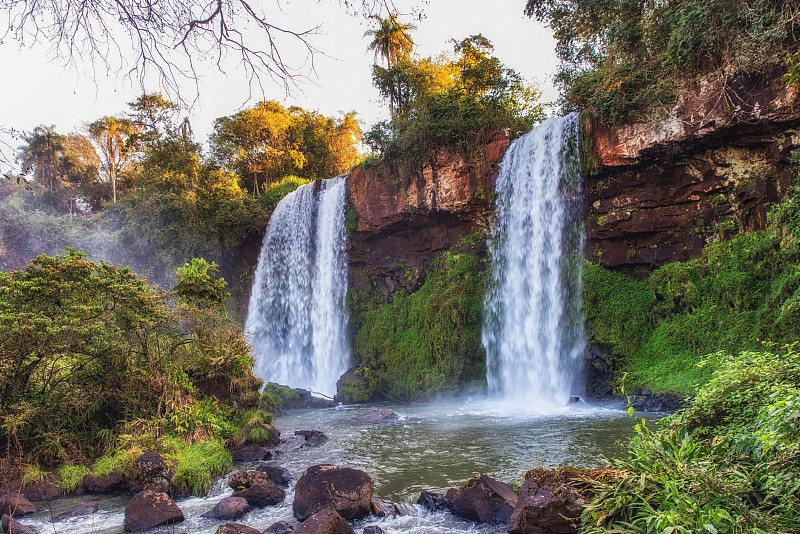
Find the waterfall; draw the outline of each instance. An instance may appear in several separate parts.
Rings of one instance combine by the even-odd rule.
[[[349,353],[346,337],[347,320],[345,306],[347,283],[345,213],[346,175],[323,181],[317,193],[314,183],[303,185],[280,201],[269,220],[253,283],[245,329],[256,358],[254,370],[263,379],[330,395],[336,392],[335,382],[348,367]]]
[[[579,169],[577,116],[573,114],[562,118],[551,118],[512,144],[503,159],[496,185],[497,210],[489,241],[493,269],[492,280],[486,299],[486,315],[482,337],[487,354],[487,379],[490,393],[526,411],[549,412],[568,404],[576,366],[586,344],[580,302],[583,233],[583,192]]]

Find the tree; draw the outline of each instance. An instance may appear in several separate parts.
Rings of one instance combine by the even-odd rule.
[[[117,185],[118,173],[134,151],[138,133],[136,125],[129,119],[107,116],[99,119],[87,126],[87,130],[90,136],[100,150],[102,162],[102,168],[111,186],[112,202],[117,203]]]
[[[172,97],[180,98],[180,82],[184,79],[197,82],[199,76],[197,66],[207,58],[220,69],[226,57],[238,58],[251,80],[260,85],[264,77],[283,85],[288,92],[300,72],[297,66],[284,62],[282,50],[291,45],[299,45],[312,57],[317,51],[310,40],[319,28],[313,27],[291,28],[274,25],[259,4],[246,0],[98,0],[89,2],[82,0],[56,0],[45,2],[34,0],[8,0],[0,4],[0,14],[7,22],[6,32],[0,31],[0,43],[6,44],[15,41],[22,47],[43,42],[53,46],[56,54],[72,63],[85,63],[95,70],[116,70],[111,58],[120,58],[119,69],[126,70],[144,86],[145,79],[155,75],[161,87]],[[341,0],[340,4],[349,11],[367,16],[382,9],[392,10],[392,0]]]
[[[25,145],[20,147],[19,159],[22,165],[23,173],[27,174],[33,171],[35,180],[52,193],[56,181],[58,180],[60,163],[66,152],[66,137],[55,132],[55,125],[47,126],[42,125],[36,127],[31,133],[24,136]]]
[[[388,86],[392,89],[389,93],[390,116],[394,116],[399,104],[398,90],[392,82],[396,82],[395,67],[400,61],[409,59],[414,44],[409,32],[416,29],[416,25],[399,23],[395,13],[390,13],[386,19],[376,15],[372,17],[378,24],[378,28],[366,31],[364,35],[374,38],[368,46],[368,50],[374,51],[376,59],[379,55],[384,58],[387,65],[385,69],[376,64],[373,68],[373,78],[382,78],[388,81]]]

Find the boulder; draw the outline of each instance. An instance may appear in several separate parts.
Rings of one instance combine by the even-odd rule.
[[[272,524],[267,529],[263,531],[263,534],[292,534],[295,527],[290,523],[286,521],[279,521]]]
[[[255,484],[243,490],[235,492],[233,497],[240,497],[245,499],[251,507],[261,508],[278,504],[285,499],[285,491],[281,488],[269,482],[265,484]]]
[[[135,495],[128,504],[125,509],[124,527],[125,531],[140,531],[163,525],[171,525],[184,521],[184,516],[181,510],[166,493],[146,489]]]
[[[292,480],[292,476],[286,468],[281,466],[263,464],[256,468],[257,471],[266,473],[272,483],[281,486],[288,487]]]
[[[231,474],[228,479],[228,486],[237,491],[239,490],[246,489],[252,486],[260,484],[270,484],[271,482],[268,474],[261,471],[249,470],[251,471],[239,471]]]
[[[166,461],[161,455],[151,450],[147,450],[135,460],[132,470],[132,477],[129,483],[131,489],[135,491],[150,490],[166,493],[170,490],[170,481],[174,473],[174,469]]]
[[[657,394],[652,393],[648,388],[642,388],[635,392],[633,396],[629,399],[629,407],[633,407],[635,411],[642,412],[673,412],[681,408],[684,404],[683,400],[670,394],[661,393]]]
[[[24,485],[21,479],[3,485],[0,489],[0,493],[6,494],[20,494],[31,502],[48,501],[52,500],[61,496],[61,492],[60,488],[61,478],[56,475],[49,475],[37,482],[32,482]]]
[[[349,523],[340,515],[329,506],[313,514],[300,525],[294,529],[293,534],[355,534]]]
[[[387,423],[396,421],[399,419],[399,415],[390,410],[382,409],[375,409],[347,420],[350,422],[366,424],[379,423]]]
[[[124,490],[127,486],[124,475],[120,471],[114,470],[106,475],[96,476],[90,474],[85,476],[83,480],[83,486],[86,493],[97,494],[104,494],[115,493]]]
[[[295,436],[299,436],[304,437],[305,443],[301,444],[301,447],[306,446],[318,446],[323,444],[329,441],[329,438],[322,432],[318,430],[299,430],[295,432]]]
[[[36,511],[35,507],[30,501],[20,494],[13,493],[0,496],[0,515],[8,515],[12,518],[32,514]]]
[[[309,467],[296,483],[293,510],[295,517],[301,521],[330,506],[345,519],[360,519],[365,517],[369,514],[374,485],[373,481],[369,475],[363,471],[351,468],[340,468],[334,465],[325,464]]]
[[[383,517],[399,515],[399,511],[396,505],[376,500],[372,500],[370,507],[371,514],[377,517]]]
[[[380,526],[374,525],[369,525],[371,526],[366,526],[363,530],[363,534],[385,534],[385,532]]]
[[[515,508],[508,525],[508,532],[512,534],[572,534],[577,532],[577,526],[584,507],[584,501],[580,494],[567,484],[570,477],[567,471],[552,471],[537,469],[527,473],[525,481],[520,489]]]
[[[85,502],[76,506],[69,511],[63,513],[58,515],[54,518],[54,521],[60,521],[71,518],[91,515],[97,512],[99,508],[98,502]]]
[[[250,511],[250,506],[245,498],[233,496],[224,498],[217,503],[212,509],[202,514],[203,518],[227,520],[235,520],[240,518],[245,514]]]
[[[249,444],[251,445],[246,445],[238,449],[234,449],[230,451],[232,458],[234,462],[253,462],[272,459],[272,452],[265,447],[255,444]]]
[[[237,523],[228,523],[223,525],[222,525],[216,530],[215,534],[262,534],[258,529],[241,524]]]
[[[3,532],[10,534],[35,534],[36,532],[33,528],[23,525],[15,519],[7,514],[3,514],[1,519]]]
[[[456,490],[452,488],[443,494],[431,492],[426,490],[422,491],[417,501],[418,504],[433,512],[446,510],[447,511],[451,510],[452,506],[452,495]]]
[[[347,404],[353,404],[361,402],[367,402],[373,395],[364,376],[365,366],[358,366],[347,370],[337,381],[336,386],[337,393],[334,398],[338,401]]]
[[[454,515],[477,522],[506,523],[510,518],[516,504],[517,497],[512,488],[507,484],[482,474],[469,480],[453,494],[450,510]]]

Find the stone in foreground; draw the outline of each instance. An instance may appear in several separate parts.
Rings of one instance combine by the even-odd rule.
[[[33,528],[23,525],[15,519],[7,514],[3,514],[1,519],[3,532],[10,534],[35,534],[36,532]]]
[[[85,502],[76,506],[69,511],[63,513],[58,515],[54,518],[54,521],[60,521],[71,518],[91,515],[97,512],[99,508],[98,502]]]
[[[455,515],[477,522],[506,523],[510,518],[517,502],[517,496],[508,484],[496,480],[488,476],[482,474],[469,480],[452,495],[451,506],[451,512]]]
[[[574,534],[584,507],[583,498],[567,483],[571,475],[566,471],[552,471],[537,469],[527,473],[525,482],[520,489],[516,506],[509,522],[508,532],[512,534]]]
[[[246,489],[234,493],[234,497],[240,497],[245,499],[250,506],[257,508],[261,508],[278,504],[285,499],[285,491],[281,488],[271,483],[264,484],[256,484]]]
[[[36,511],[35,506],[27,499],[23,496],[18,494],[7,494],[0,497],[0,515],[8,515],[12,518],[32,514]]]
[[[307,519],[300,525],[294,529],[293,534],[355,534],[350,524],[332,508],[328,507],[314,514]]]
[[[234,496],[224,498],[217,503],[214,508],[202,514],[204,518],[227,520],[235,520],[240,518],[246,513],[250,511],[250,506],[246,499]]]
[[[262,534],[258,529],[241,524],[237,523],[230,523],[219,526],[215,533],[216,534]]]
[[[126,507],[125,512],[124,527],[125,531],[140,531],[163,525],[171,525],[184,521],[184,516],[181,510],[166,493],[149,490],[144,490],[133,497]]]
[[[373,481],[369,475],[363,471],[351,468],[340,468],[334,465],[325,464],[309,467],[296,483],[293,510],[295,517],[302,521],[327,508],[332,508],[347,520],[364,518],[369,514],[374,486]]]

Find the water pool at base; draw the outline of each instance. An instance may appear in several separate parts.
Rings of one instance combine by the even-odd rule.
[[[292,412],[276,419],[274,423],[286,437],[298,430],[318,429],[330,437],[330,441],[319,447],[301,449],[279,455],[269,463],[285,466],[296,480],[311,465],[326,463],[363,469],[376,481],[374,498],[396,503],[405,515],[387,519],[370,517],[353,525],[358,534],[365,525],[378,524],[388,533],[450,534],[467,532],[482,533],[505,533],[505,526],[480,525],[453,517],[446,513],[429,513],[414,504],[422,490],[441,491],[461,484],[480,472],[512,484],[519,483],[527,470],[538,466],[553,467],[566,464],[593,468],[603,464],[602,455],[618,455],[621,442],[634,435],[635,420],[619,407],[573,405],[554,415],[517,414],[505,415],[507,408],[494,406],[481,399],[460,399],[421,404],[378,406],[396,412],[401,418],[396,423],[354,424],[346,420],[370,410],[376,406],[340,406],[336,408]],[[84,496],[59,499],[37,513],[20,520],[43,533],[77,534],[92,533],[121,533],[128,495],[99,499],[99,512],[92,517],[52,523],[52,517],[96,496]],[[177,500],[187,520],[169,528],[169,532],[213,534],[224,521],[204,519],[199,516],[209,510],[222,498],[233,493],[222,476],[215,484],[208,497]],[[262,530],[278,520],[291,520],[294,491],[291,486],[284,502],[278,506],[252,510],[237,522]],[[235,464],[234,470],[245,469],[249,464]],[[167,526],[153,531],[167,532]]]

